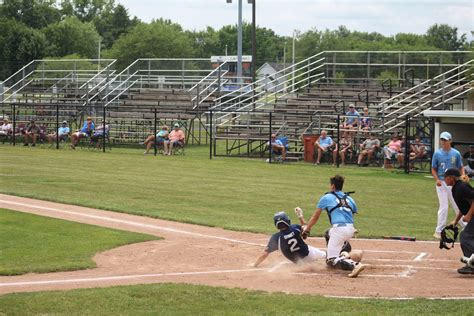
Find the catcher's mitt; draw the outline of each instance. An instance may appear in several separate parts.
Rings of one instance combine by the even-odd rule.
[[[306,231],[303,227],[303,230],[301,232],[301,238],[304,240],[310,235],[310,231]]]
[[[454,244],[456,240],[459,233],[459,230],[457,226],[449,225],[442,230],[439,248],[442,249],[446,249],[448,250],[454,247]]]
[[[459,179],[464,182],[467,183],[469,183],[469,177],[466,175],[462,175]]]

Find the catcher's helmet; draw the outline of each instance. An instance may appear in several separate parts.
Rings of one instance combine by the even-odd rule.
[[[275,213],[273,219],[274,219],[274,223],[277,228],[279,228],[282,226],[279,224],[283,224],[287,226],[288,228],[291,224],[291,221],[287,214],[283,211],[282,211]]]

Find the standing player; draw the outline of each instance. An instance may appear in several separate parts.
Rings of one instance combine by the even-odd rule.
[[[462,160],[459,151],[451,147],[452,137],[449,132],[442,132],[440,136],[440,148],[433,154],[432,161],[432,174],[436,182],[436,189],[439,202],[439,206],[437,224],[434,235],[435,238],[440,239],[441,232],[446,225],[449,207],[449,202],[454,209],[456,214],[459,214],[459,210],[454,201],[451,191],[451,187],[446,184],[445,180],[445,171],[450,168],[455,168],[459,169],[461,174],[464,174],[464,170],[462,164]],[[462,220],[460,225],[463,225]]]
[[[348,277],[356,277],[365,269],[365,265],[354,261],[341,254],[344,244],[354,235],[355,231],[353,223],[353,214],[357,213],[357,207],[355,201],[350,197],[346,193],[342,192],[344,181],[342,176],[337,175],[330,178],[330,185],[331,191],[322,196],[317,206],[316,210],[310,219],[307,225],[303,227],[302,235],[308,235],[313,225],[317,223],[323,210],[327,211],[332,227],[329,232],[329,239],[327,249],[327,253],[326,262],[328,266],[350,271]]]
[[[461,231],[460,240],[461,248],[464,256],[461,260],[466,263],[465,267],[458,269],[458,273],[463,274],[474,274],[474,197],[474,190],[469,184],[460,180],[461,174],[458,169],[452,168],[445,171],[445,180],[447,185],[452,187],[452,193],[455,202],[459,208],[460,212],[456,216],[456,218],[450,223],[455,227],[462,217],[464,221],[468,223],[467,224],[462,232]]]
[[[254,264],[254,267],[258,267],[268,256],[271,253],[279,249],[285,257],[294,263],[303,262],[311,262],[320,259],[326,258],[326,253],[323,251],[306,244],[301,236],[301,226],[296,224],[292,225],[290,219],[286,213],[282,211],[275,214],[273,219],[275,225],[280,231],[271,236],[271,238],[263,253],[260,256]]]

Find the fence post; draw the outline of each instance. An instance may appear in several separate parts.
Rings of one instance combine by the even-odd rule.
[[[157,110],[155,106],[154,109],[154,135],[155,139],[154,144],[154,156],[158,155],[157,154],[157,142],[158,140],[156,134],[157,136]]]
[[[405,143],[404,162],[404,169],[405,173],[409,174],[409,146],[410,142],[409,131],[410,120],[409,115],[406,116],[405,125]]]
[[[56,149],[59,149],[59,102],[60,101],[56,100]]]
[[[13,105],[13,136],[12,134],[13,142],[13,146],[17,145],[16,144],[16,106],[14,102]]]
[[[336,152],[336,165],[338,169],[339,167],[339,158],[340,140],[340,114],[338,114],[337,117],[337,145]]]
[[[269,115],[269,163],[272,163],[272,146],[271,142],[272,128],[272,112],[270,112]]]
[[[213,157],[213,120],[213,111],[211,108],[209,115],[209,142],[210,146],[209,151],[209,157],[211,161]]]
[[[106,138],[107,134],[106,127],[106,107],[104,104],[103,109],[103,134],[102,145],[104,154],[106,151],[106,147],[105,149],[106,143]],[[110,129],[110,126],[109,127]]]

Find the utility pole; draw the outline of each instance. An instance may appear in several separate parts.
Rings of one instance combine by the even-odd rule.
[[[256,53],[256,0],[248,0],[248,2],[252,4],[252,81],[255,82],[256,80],[256,58],[257,60]]]

